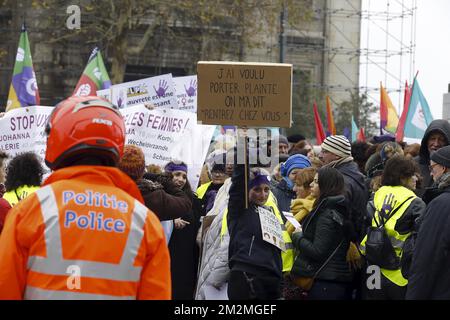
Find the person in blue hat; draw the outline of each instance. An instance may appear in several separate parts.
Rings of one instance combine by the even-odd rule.
[[[272,187],[272,192],[275,196],[277,200],[280,211],[289,211],[290,209],[291,201],[296,198],[296,194],[293,189],[295,184],[295,177],[298,171],[307,167],[311,167],[311,163],[309,159],[305,156],[300,154],[290,156],[282,165],[281,163],[280,171],[282,179],[279,183]]]

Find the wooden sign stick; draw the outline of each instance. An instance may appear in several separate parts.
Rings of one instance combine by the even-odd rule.
[[[245,133],[244,138],[244,159],[245,181],[245,208],[248,209],[248,167],[247,154],[248,156],[248,147],[247,136]]]

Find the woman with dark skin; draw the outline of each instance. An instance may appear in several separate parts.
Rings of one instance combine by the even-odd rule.
[[[38,156],[32,152],[25,152],[14,157],[9,163],[7,169],[7,173],[5,182],[6,192],[3,196],[10,204],[12,206],[16,205],[21,200],[38,189],[39,189],[42,182],[42,178],[44,173],[44,169]]]

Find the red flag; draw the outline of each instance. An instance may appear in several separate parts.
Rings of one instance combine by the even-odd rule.
[[[401,116],[399,120],[398,127],[396,133],[396,141],[399,142],[403,141],[404,134],[404,130],[407,114],[408,114],[409,104],[411,96],[411,89],[408,85],[408,83],[406,80],[404,95],[404,105],[403,110]]]
[[[314,113],[314,117],[316,133],[316,140],[318,145],[322,144],[322,143],[325,139],[326,138],[324,130],[318,111],[316,102],[314,102],[313,107]]]
[[[329,96],[326,97],[327,115],[328,131],[328,135],[336,135],[336,130],[334,122],[330,100]]]
[[[357,141],[364,142],[366,142],[365,133],[364,134],[364,129],[362,126],[357,134]]]

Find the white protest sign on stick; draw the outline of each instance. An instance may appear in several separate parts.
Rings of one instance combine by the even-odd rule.
[[[192,76],[178,77],[174,77],[173,80],[176,91],[176,96],[179,110],[184,110],[196,113],[197,111],[197,75]]]
[[[16,156],[17,154],[30,151],[34,152],[43,159],[45,158],[46,144],[45,126],[49,116],[53,110],[53,107],[39,106],[31,106],[29,107],[19,108],[8,111],[0,120],[0,150],[6,152],[10,159]]]
[[[282,231],[280,223],[274,213],[264,208],[259,206],[258,209],[260,220],[262,234],[263,236],[263,240],[277,247],[283,251],[287,250],[286,249],[285,243],[282,235]]]
[[[120,109],[140,104],[151,104],[157,108],[166,108],[173,109],[178,107],[175,95],[175,89],[171,74],[167,74],[163,75],[142,79],[111,86],[111,102],[119,107]]]

